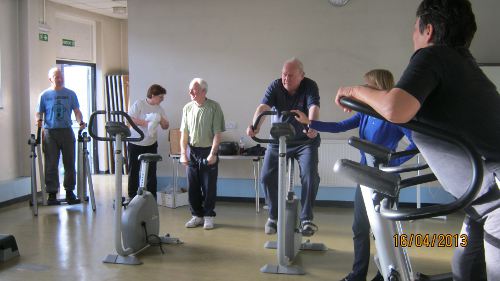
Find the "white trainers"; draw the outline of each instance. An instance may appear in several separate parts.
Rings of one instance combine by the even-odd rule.
[[[216,217],[210,216],[205,216],[204,219],[204,224],[203,228],[206,230],[209,230],[214,228],[214,218]]]
[[[198,226],[200,226],[204,223],[204,219],[202,217],[192,216],[192,217],[185,225],[186,228],[194,228]]]

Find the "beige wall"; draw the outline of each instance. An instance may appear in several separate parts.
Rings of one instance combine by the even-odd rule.
[[[332,97],[340,85],[362,83],[360,75],[370,68],[384,67],[393,71],[396,77],[400,75],[411,54],[411,32],[417,1],[384,0],[380,1],[353,0],[344,8],[334,8],[325,1],[283,0],[258,0],[252,1],[228,0],[196,1],[192,0],[176,1],[149,0],[145,1],[129,1],[129,22],[89,13],[47,1],[47,21],[52,27],[54,12],[64,13],[96,22],[97,93],[103,95],[103,74],[127,71],[130,62],[132,99],[142,98],[150,83],[159,83],[167,87],[168,95],[164,104],[173,127],[179,126],[181,108],[188,100],[187,87],[191,78],[198,76],[206,78],[209,84],[209,96],[220,102],[225,112],[226,120],[236,122],[237,128],[226,133],[224,138],[237,140],[249,123],[254,110],[269,82],[278,77],[283,60],[296,55],[304,61],[306,74],[318,82],[322,98],[321,120],[337,120],[349,117],[332,105]],[[0,109],[0,147],[2,156],[0,162],[0,181],[29,175],[29,153],[26,141],[33,128],[33,112],[39,92],[48,86],[46,71],[56,60],[53,43],[38,42],[38,21],[41,17],[41,0],[0,0],[0,21],[1,87],[4,108]],[[493,0],[472,0],[479,28],[471,50],[479,62],[500,62],[500,34],[496,30],[500,24],[496,14],[500,9],[500,2]],[[250,177],[246,167],[235,166],[227,175]],[[160,134],[160,150],[165,157],[168,150],[166,134]],[[163,161],[158,173],[169,175],[169,161]],[[345,138],[348,134],[338,135],[324,134],[323,138]]]
[[[20,165],[17,159],[20,151],[17,143],[19,142],[17,129],[22,122],[18,119],[21,115],[19,112],[22,98],[19,94],[19,75],[20,71],[19,62],[19,32],[20,28],[18,24],[18,1],[6,1],[2,0],[0,3],[0,33],[1,77],[0,88],[3,101],[3,108],[0,109],[0,153],[1,157],[0,164],[0,181],[19,174]]]
[[[237,123],[237,128],[224,133],[225,140],[238,140],[251,120],[253,113],[269,83],[279,77],[283,61],[295,55],[304,62],[306,75],[318,82],[321,98],[321,119],[334,121],[350,117],[333,105],[333,98],[339,86],[363,83],[361,75],[371,68],[388,68],[399,78],[413,51],[411,38],[418,1],[384,0],[379,1],[363,0],[352,0],[344,8],[335,8],[326,1],[284,0],[246,0],[176,1],[149,0],[145,1],[129,1],[129,57],[132,100],[144,97],[147,87],[154,82],[167,87],[168,94],[163,104],[173,127],[179,127],[182,106],[188,101],[187,88],[191,78],[199,76],[205,78],[209,86],[208,97],[219,101],[224,111],[226,120]],[[494,28],[500,26],[500,20],[493,16],[493,11],[500,11],[500,2],[493,0],[473,1],[480,29],[471,51],[481,60],[500,60],[500,48],[494,47],[500,39]],[[235,165],[229,169],[221,169],[222,176],[231,177],[251,176],[246,167]],[[159,148],[164,156],[168,155],[167,134],[159,134]],[[322,134],[325,139],[343,139],[357,131],[346,134]],[[165,175],[169,173],[168,161],[162,161],[158,172]]]
[[[42,17],[42,1],[34,0],[0,0],[0,47],[2,63],[2,89],[4,109],[0,109],[0,129],[1,133],[0,144],[2,155],[0,162],[0,181],[10,180],[23,176],[29,176],[30,170],[29,147],[27,143],[30,132],[34,132],[34,109],[40,92],[49,86],[47,79],[47,70],[55,64],[57,44],[54,33],[57,28],[55,21],[56,14],[62,14],[79,19],[95,22],[96,26],[96,57],[93,62],[97,67],[97,95],[103,97],[103,75],[112,72],[128,72],[127,48],[123,48],[123,34],[127,32],[125,21],[86,12],[47,1],[46,12],[46,21],[52,29],[49,33],[49,42],[38,41],[38,22]]]

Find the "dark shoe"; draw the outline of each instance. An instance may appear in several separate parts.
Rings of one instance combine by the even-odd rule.
[[[371,281],[384,281],[384,279],[379,270],[376,275]]]
[[[340,280],[341,281],[366,281],[361,279],[360,279],[354,276],[352,271],[351,273],[350,273],[345,277]]]
[[[318,227],[313,223],[309,220],[305,220],[301,222],[301,227],[300,225],[301,231],[303,236],[308,237],[309,237],[315,234],[316,231],[318,231]]]
[[[47,205],[60,205],[60,203],[57,199],[57,193],[50,193],[48,194]]]
[[[277,224],[276,220],[268,219],[265,225],[265,234],[270,235],[275,234],[277,231]]]
[[[67,204],[71,205],[75,204],[79,204],[80,202],[80,200],[78,200],[73,192],[74,191],[68,190],[66,192],[66,200]]]

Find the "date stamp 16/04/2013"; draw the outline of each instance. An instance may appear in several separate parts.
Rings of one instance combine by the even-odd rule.
[[[397,234],[393,236],[394,246],[397,247],[449,247],[447,248],[456,247],[466,247],[468,244],[468,236],[465,234],[416,234],[412,233],[410,234]]]

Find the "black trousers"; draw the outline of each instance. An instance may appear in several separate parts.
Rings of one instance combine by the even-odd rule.
[[[360,186],[358,185],[355,192],[354,207],[354,218],[352,226],[354,250],[354,260],[352,268],[353,276],[354,280],[365,280],[368,272],[370,256],[370,225],[365,206]]]
[[[203,160],[209,156],[212,147],[190,147],[189,156],[189,164],[187,168],[188,192],[189,201],[192,215],[200,217],[209,216],[216,216],[215,210],[215,205],[217,193],[218,161],[212,165],[207,165]]]
[[[129,198],[134,198],[137,192],[139,185],[140,162],[138,159],[139,155],[146,153],[152,153],[156,154],[158,146],[157,141],[155,143],[149,146],[144,146],[136,145],[132,143],[128,143],[129,170],[128,187],[128,194]],[[157,167],[157,162],[150,162],[148,171],[147,180],[147,190],[152,193],[152,194],[156,200],[157,194],[157,177],[156,173]]]

